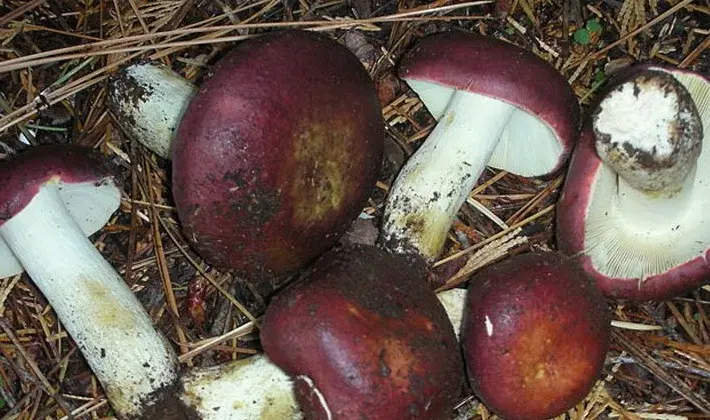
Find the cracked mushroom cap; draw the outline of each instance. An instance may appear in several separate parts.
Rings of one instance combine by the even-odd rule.
[[[180,218],[187,237],[198,252],[211,264],[235,270],[251,279],[281,277],[298,270],[335,244],[360,211],[374,182],[381,162],[384,134],[380,106],[373,82],[357,58],[344,47],[327,37],[306,31],[286,31],[264,35],[242,43],[216,65],[213,76],[205,82],[191,101],[179,127],[173,148],[173,191]]]
[[[571,152],[576,140],[579,121],[579,109],[576,98],[565,78],[553,67],[532,53],[516,46],[490,37],[459,32],[432,35],[422,39],[404,59],[400,67],[399,74],[418,95],[434,118],[440,119],[455,91],[461,90],[489,97],[512,105],[518,108],[504,128],[498,145],[491,156],[487,165],[524,176],[539,176],[551,173],[562,167]]]
[[[105,159],[96,152],[88,148],[72,145],[48,145],[35,147],[0,162],[0,179],[4,179],[0,186],[0,226],[22,211],[43,185],[56,184],[61,198],[70,213],[83,232],[88,236],[102,228],[120,204],[120,189],[114,177],[115,173],[106,163]],[[0,236],[0,279],[22,273],[24,269],[2,238]]]
[[[569,255],[574,256],[607,297],[637,300],[659,300],[674,296],[699,286],[710,278],[710,218],[707,210],[710,206],[710,148],[706,144],[710,127],[710,83],[705,76],[685,70],[649,65],[638,65],[625,71],[608,91],[620,97],[605,103],[631,110],[627,118],[633,127],[627,130],[609,123],[599,124],[600,110],[595,115],[595,128],[591,122],[586,126],[570,163],[557,211],[557,237],[559,249]],[[657,118],[652,127],[643,127],[662,106],[647,102],[640,111],[625,105],[624,95],[637,101],[645,100],[640,90],[646,85],[637,83],[639,75],[645,77],[653,72],[669,75],[687,91],[702,125],[701,129],[679,130],[679,120],[672,118]],[[644,132],[640,145],[656,136],[662,143],[645,147],[650,151],[645,159],[630,145],[634,140],[621,136],[595,135],[595,131],[615,134]],[[681,103],[686,95],[676,94],[674,87],[652,101],[672,99],[679,102],[675,112],[679,115],[689,108]],[[603,149],[611,150],[611,156],[622,161],[622,169],[618,173],[613,161],[606,164]],[[683,130],[690,136],[686,144],[678,142],[676,135]],[[661,133],[655,133],[653,127],[662,127]],[[676,168],[684,168],[680,176]],[[695,146],[695,136],[701,141]],[[664,157],[664,149],[670,153]]]
[[[421,270],[415,269],[408,258],[391,255],[377,248],[366,245],[329,251],[322,256],[297,283],[277,295],[268,308],[262,324],[261,341],[268,357],[295,379],[297,400],[307,419],[420,419],[449,420],[463,385],[463,365],[459,348],[453,328],[442,305],[424,280]]]

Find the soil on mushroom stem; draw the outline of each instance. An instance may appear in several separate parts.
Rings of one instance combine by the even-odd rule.
[[[374,187],[366,211],[377,225],[388,186],[405,158],[418,146],[434,122],[403,84],[385,80],[396,72],[396,62],[418,38],[429,33],[465,29],[502,38],[533,51],[560,67],[585,107],[592,100],[597,87],[614,69],[638,59],[675,64],[684,63],[698,72],[710,72],[710,49],[697,49],[707,38],[707,13],[697,2],[679,9],[663,21],[605,51],[601,49],[618,41],[619,27],[630,33],[678,3],[639,0],[571,2],[566,10],[563,1],[521,0],[506,21],[475,18],[491,11],[490,4],[417,16],[412,20],[371,24],[353,30],[358,36],[346,37],[344,28],[325,32],[355,48],[377,82],[381,79],[384,116],[388,123],[388,151],[378,187]],[[105,256],[132,285],[157,325],[183,352],[205,337],[219,335],[248,320],[210,285],[195,289],[204,291],[190,296],[188,285],[202,280],[171,239],[188,249],[180,234],[169,191],[170,165],[125,139],[106,111],[102,81],[92,85],[84,85],[64,101],[40,111],[31,123],[46,128],[21,127],[36,135],[37,144],[70,142],[98,148],[122,168],[126,201],[107,228],[91,238]],[[393,1],[354,2],[254,2],[189,0],[184,2],[134,2],[104,2],[7,0],[0,5],[0,19],[5,25],[1,31],[0,70],[4,61],[45,51],[159,31],[180,30],[197,23],[209,27],[248,21],[256,24],[333,19],[391,15],[402,10],[455,6],[454,1],[397,3]],[[604,373],[611,379],[583,402],[586,418],[604,418],[629,412],[693,416],[702,414],[680,390],[687,389],[707,400],[710,389],[710,293],[702,289],[666,303],[613,305],[615,319],[661,329],[648,331],[617,330],[624,341],[615,338]],[[61,404],[73,410],[83,407],[101,417],[111,413],[86,364],[31,281],[24,276],[18,280],[6,279],[0,283],[1,332],[0,349],[0,416],[16,413],[23,418],[62,418],[65,414],[54,399],[37,384],[45,380],[60,393]],[[54,98],[51,93],[125,56],[125,52],[96,56],[81,52],[78,56],[10,72],[0,71],[3,90],[0,119],[37,97]],[[522,221],[555,203],[557,189],[545,192],[553,180],[529,180],[485,170],[480,182],[493,181],[474,198],[505,222]],[[177,46],[173,51],[161,47],[167,38],[153,37],[144,58],[159,51],[170,66],[198,84],[210,75],[210,65],[229,51],[229,43]],[[448,255],[501,232],[498,223],[465,205],[447,243]],[[552,211],[523,227],[529,243],[508,251],[510,255],[534,249],[554,249]],[[228,341],[193,358],[195,365],[218,363],[259,348],[254,335]],[[264,299],[255,295],[247,283],[237,282],[236,298],[257,316],[264,310]],[[0,132],[0,156],[27,146],[20,141],[19,123]],[[439,285],[459,270],[463,258],[436,268],[432,284]],[[172,288],[179,314],[166,310],[165,281]],[[208,273],[224,286],[234,279],[207,266]],[[157,205],[158,220],[151,218],[149,190]],[[473,400],[469,417],[485,416]],[[188,305],[205,309],[202,316],[191,316]],[[236,30],[229,35],[257,33],[267,29]],[[28,364],[23,353],[37,364],[38,372]],[[186,34],[175,42],[198,36]],[[101,47],[102,53],[115,46]],[[586,37],[572,37],[578,31]]]

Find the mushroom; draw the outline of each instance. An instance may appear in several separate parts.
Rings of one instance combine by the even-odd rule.
[[[710,200],[710,152],[706,144],[710,122],[710,83],[706,77],[686,70],[650,65],[638,65],[627,69],[615,79],[600,100],[573,156],[558,207],[557,236],[560,250],[576,257],[607,297],[640,300],[669,298],[700,285],[710,277],[710,219],[706,215]]]
[[[410,252],[423,256],[429,263],[440,253],[453,218],[487,165],[525,176],[542,176],[558,170],[565,162],[576,139],[579,113],[576,99],[568,83],[553,67],[530,52],[492,38],[463,33],[446,33],[426,37],[403,59],[399,74],[418,95],[438,123],[425,141],[404,166],[393,185],[384,217],[382,245],[396,252]]]
[[[425,415],[418,399],[422,394],[401,391],[387,382],[400,377],[389,369],[397,360],[386,360],[383,377],[373,379],[371,347],[388,355],[391,334],[403,343],[431,342],[431,339],[416,339],[388,328],[386,308],[429,311],[423,304],[410,306],[417,298],[408,301],[387,295],[398,287],[388,285],[402,275],[417,279],[409,282],[412,293],[434,294],[425,283],[423,273],[440,253],[453,218],[487,163],[524,175],[541,175],[556,171],[564,162],[575,140],[578,112],[576,100],[569,86],[556,70],[531,54],[498,41],[466,34],[446,34],[427,37],[405,59],[399,72],[416,92],[439,123],[426,141],[405,165],[395,181],[387,201],[380,240],[381,249],[355,247],[329,253],[322,257],[299,284],[276,297],[267,310],[261,335],[266,353],[299,383],[297,395],[306,412],[317,418],[343,417],[402,418],[421,416],[436,419],[451,413],[451,399],[438,400]],[[400,368],[407,376],[417,365],[433,370],[430,377],[446,372],[455,376],[439,385],[455,398],[461,378],[450,370],[457,359],[447,347],[439,349],[441,357],[430,355],[431,361],[452,363],[445,368],[412,362],[412,369]],[[385,319],[378,335],[364,332],[374,319]],[[437,334],[451,334],[450,326],[432,323]],[[360,283],[356,294],[349,285],[356,277]],[[413,412],[400,411],[407,403],[417,409]],[[524,139],[518,147],[511,146],[514,137]],[[412,270],[401,263],[404,253]],[[496,61],[477,59],[495,55]],[[313,325],[306,331],[299,327],[304,324]],[[409,328],[411,334],[419,332],[415,326]],[[349,394],[363,396],[349,400]],[[403,387],[413,383],[403,379]],[[394,399],[398,396],[409,395],[403,400]],[[399,322],[407,317],[393,316]],[[288,337],[284,342],[275,337]],[[352,337],[367,337],[369,341]]]
[[[170,158],[173,142],[182,144],[183,153],[175,164],[175,194],[183,223],[196,249],[206,260],[220,267],[234,269],[251,280],[286,277],[334,244],[365,199],[379,163],[383,137],[380,110],[373,84],[357,60],[348,50],[324,36],[302,31],[286,31],[266,35],[243,43],[217,65],[218,69],[199,94],[201,107],[215,107],[221,115],[194,110],[182,141],[174,139],[176,129],[196,91],[193,85],[165,66],[142,62],[125,67],[112,80],[109,91],[109,107],[123,131],[162,157]],[[306,60],[293,45],[297,43],[308,45],[321,60]],[[255,96],[253,86],[262,84],[274,86]],[[193,160],[215,159],[223,165],[196,164]],[[189,168],[190,177],[183,176],[181,168]],[[311,237],[299,237],[304,231],[313,232]],[[218,217],[224,224],[216,223],[209,217]],[[307,94],[298,86],[308,86]],[[226,82],[230,89],[217,86]]]
[[[409,258],[391,255],[373,246],[354,245],[329,251],[320,258],[304,273],[299,282],[276,295],[268,307],[262,323],[261,341],[267,356],[293,378],[297,400],[307,419],[449,419],[463,387],[463,365],[454,329],[443,307]]]
[[[120,276],[85,236],[86,232],[98,230],[120,205],[120,192],[114,172],[98,153],[86,148],[70,145],[37,146],[12,158],[0,162],[0,177],[5,180],[0,186],[0,242],[11,254],[0,254],[0,261],[18,261],[47,299],[98,378],[117,416],[123,419],[141,418],[174,419],[193,418],[207,420],[280,419],[299,420],[301,415],[294,398],[289,377],[262,355],[209,368],[195,368],[180,373],[177,357],[171,345],[156,329],[140,303]]]
[[[180,378],[182,391],[180,395],[181,400],[203,420],[242,420],[246,419],[261,420],[302,420],[303,414],[297,402],[292,378],[276,365],[265,354],[261,353],[217,366],[193,368],[183,373]],[[454,330],[457,335],[460,327],[465,289],[450,289],[437,295],[453,325]]]
[[[162,158],[170,159],[172,141],[182,116],[197,88],[191,83],[165,65],[141,61],[120,69],[110,82],[108,92],[108,106],[122,130],[131,138],[139,142]]]
[[[184,232],[196,250],[210,263],[219,267],[233,269],[236,273],[256,282],[283,278],[304,267],[320,254],[334,245],[360,211],[375,180],[381,160],[384,136],[380,106],[373,82],[356,57],[344,47],[331,39],[312,32],[291,30],[263,35],[239,44],[217,64],[212,75],[191,100],[180,124],[173,146],[173,193]]]
[[[118,415],[127,419],[171,410],[173,389],[177,381],[177,361],[169,343],[158,334],[140,303],[121,278],[86,237],[86,232],[99,229],[120,204],[120,192],[113,171],[92,150],[74,146],[40,146],[0,162],[0,238],[42,292],[75,342],[99,380]],[[1,261],[9,261],[6,253]]]
[[[599,377],[609,345],[611,324],[605,300],[593,282],[575,262],[559,253],[547,252],[522,254],[485,268],[475,274],[470,280],[461,337],[468,374],[474,391],[488,407],[504,419],[546,419],[562,414],[585,397]]]

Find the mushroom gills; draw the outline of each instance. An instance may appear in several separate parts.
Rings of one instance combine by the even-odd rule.
[[[0,235],[24,267],[34,282],[43,293],[82,352],[102,385],[116,412],[129,417],[139,415],[145,402],[164,388],[170,387],[177,379],[177,362],[169,343],[156,333],[152,323],[140,303],[120,277],[86,237],[82,229],[65,205],[60,193],[60,184],[51,181],[44,184],[24,209],[0,226]],[[119,201],[118,189],[113,188],[112,194],[109,188],[99,192],[99,204]]]
[[[548,173],[554,169],[559,163],[559,157],[562,153],[563,146],[547,124],[524,109],[516,107],[508,123],[504,128],[497,144],[486,165],[498,169],[504,168],[514,174],[527,177]],[[407,83],[417,94],[431,115],[438,121],[444,113],[452,96],[461,94],[454,89],[435,83],[411,79],[407,79]],[[479,112],[484,108],[479,108],[472,111]],[[518,158],[525,155],[525,159]]]
[[[85,236],[89,236],[102,228],[108,220],[108,216],[96,217],[100,215],[110,215],[119,204],[121,198],[114,193],[115,188],[107,183],[97,186],[92,182],[85,183],[57,185],[57,189],[64,205]],[[20,274],[24,271],[19,261],[0,235],[0,279]]]
[[[456,288],[445,290],[436,294],[438,298],[445,310],[454,329],[457,339],[459,339],[460,331],[464,314],[464,310],[466,299],[466,289]]]
[[[708,147],[703,147],[695,167],[683,182],[681,190],[671,197],[647,194],[635,189],[608,166],[602,163],[592,183],[585,232],[585,254],[589,256],[594,267],[599,273],[612,278],[645,278],[660,274],[680,264],[698,257],[704,258],[710,243],[710,220],[705,217],[710,206],[710,152]],[[708,137],[707,131],[710,126],[710,92],[701,78],[688,73],[674,74],[689,92],[699,112],[704,131],[703,144]]]

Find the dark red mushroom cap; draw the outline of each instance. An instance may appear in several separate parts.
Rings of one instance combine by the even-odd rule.
[[[551,129],[560,145],[560,152],[557,163],[551,172],[560,168],[566,161],[576,140],[579,121],[579,109],[576,98],[565,78],[552,66],[531,52],[497,39],[476,34],[460,32],[448,32],[429,36],[422,39],[403,59],[399,72],[400,77],[408,81],[419,81],[484,95],[510,104],[539,119]],[[438,98],[439,94],[430,95],[425,91],[416,91],[434,117],[438,119],[446,103]]]
[[[325,36],[303,31],[288,31],[264,35],[240,44],[216,66],[214,73],[191,101],[179,128],[173,151],[173,192],[185,233],[199,253],[212,264],[233,269],[252,279],[290,274],[335,244],[350,223],[359,213],[374,182],[381,160],[384,135],[379,101],[372,81],[356,57],[344,47]]]
[[[0,185],[0,226],[10,219],[27,205],[43,185],[53,182],[66,185],[88,183],[97,185],[116,182],[114,170],[99,153],[89,148],[73,145],[47,145],[35,147],[0,162],[0,177],[3,181]]]
[[[560,199],[557,206],[557,240],[559,250],[575,259],[594,280],[603,293],[610,298],[637,300],[660,300],[675,296],[710,281],[710,219],[706,216],[710,201],[710,147],[704,143],[695,168],[686,182],[685,193],[673,198],[652,214],[640,211],[625,211],[618,204],[619,176],[599,158],[596,147],[597,139],[590,121],[585,126],[570,163]],[[613,86],[647,70],[671,74],[686,87],[695,101],[704,126],[704,139],[708,138],[710,119],[710,106],[701,100],[710,93],[710,84],[704,76],[684,70],[652,65],[636,65],[623,70],[610,85]],[[624,275],[631,269],[642,275]]]
[[[117,209],[120,202],[120,190],[115,177],[115,171],[98,152],[88,148],[74,145],[48,145],[35,147],[0,162],[0,210],[0,226],[22,211],[43,186],[49,184],[57,184],[62,199],[67,208],[85,234],[89,235],[104,226],[111,214]],[[0,278],[21,273],[22,267],[0,237]]]
[[[471,278],[461,334],[469,378],[475,391],[488,407],[504,418],[517,419],[546,419],[563,413],[585,397],[600,375],[610,339],[610,321],[605,301],[590,279],[571,261],[561,254],[548,252],[518,255],[481,270]]]
[[[334,419],[450,419],[463,385],[463,367],[459,348],[453,328],[442,306],[423,278],[421,270],[414,269],[407,258],[390,255],[374,247],[359,246],[327,252],[304,274],[301,282],[277,295],[268,308],[262,324],[261,341],[268,357],[296,380],[297,399],[307,419],[331,418],[325,414],[328,410]]]

